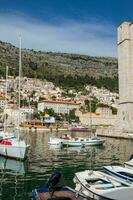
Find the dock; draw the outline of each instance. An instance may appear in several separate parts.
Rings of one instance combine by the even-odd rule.
[[[97,128],[96,131],[96,135],[102,137],[116,138],[119,139],[133,139],[133,133],[127,132],[121,132],[114,127],[110,127],[106,128]]]

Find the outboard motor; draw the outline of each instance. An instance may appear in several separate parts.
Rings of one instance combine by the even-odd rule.
[[[54,191],[55,190],[55,186],[59,183],[61,177],[61,173],[60,172],[56,172],[52,174],[49,179],[46,185],[48,187],[49,191]]]
[[[61,177],[61,173],[60,172],[56,172],[52,174],[49,179],[46,185],[48,187],[49,191],[51,197],[46,200],[71,200],[71,198],[63,196],[55,197],[53,197],[54,192],[57,191],[58,191],[59,187],[58,189],[57,185],[59,182]]]

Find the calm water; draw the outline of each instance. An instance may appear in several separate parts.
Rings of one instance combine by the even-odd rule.
[[[50,133],[36,132],[30,132],[28,133],[22,133],[23,136],[31,145],[29,152],[28,159],[26,162],[23,162],[7,159],[0,157],[0,179],[1,177],[0,186],[0,200],[27,200],[32,198],[30,197],[32,188],[36,188],[40,186],[43,186],[50,175],[54,170],[60,171],[63,175],[61,183],[74,187],[72,180],[75,172],[80,171],[87,169],[100,169],[103,165],[118,164],[123,164],[129,157],[133,152],[133,140],[125,140],[105,138],[107,139],[103,147],[95,147],[79,148],[71,147],[66,149],[52,148],[48,146],[48,139],[51,135]],[[87,133],[75,133],[76,136],[87,136]],[[53,133],[52,135],[57,135],[57,133]],[[58,133],[59,137],[62,133]]]

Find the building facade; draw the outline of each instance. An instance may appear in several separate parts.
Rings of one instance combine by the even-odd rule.
[[[62,100],[55,100],[51,99],[53,100],[43,100],[42,102],[38,103],[38,111],[42,111],[43,113],[44,109],[48,108],[46,109],[53,109],[55,113],[68,114],[70,110],[77,109],[80,107],[80,103],[70,102]]]
[[[4,113],[7,114],[7,124],[15,124],[13,125],[18,126],[19,114],[20,113],[20,124],[24,122],[31,121],[33,118],[34,109],[30,108],[20,108],[20,111],[19,110],[19,109],[16,109],[8,108],[4,110]]]
[[[0,96],[0,109],[2,109],[3,110],[5,106],[5,96],[1,95]]]
[[[116,122],[116,115],[101,114],[93,113],[83,113],[80,111],[76,111],[76,116],[78,116],[80,121],[82,125],[87,126],[92,126],[90,125],[97,126],[114,126]]]
[[[96,110],[96,114],[103,114],[108,115],[112,115],[112,111],[110,107],[108,106],[98,106],[98,108]]]

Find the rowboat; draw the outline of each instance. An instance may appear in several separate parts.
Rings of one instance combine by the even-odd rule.
[[[128,200],[132,200],[133,198],[133,184],[116,178],[101,171],[97,171],[87,170],[86,171],[80,172],[75,173],[74,179],[74,183],[76,184],[75,190],[79,191],[83,194],[89,198],[96,200],[110,199],[111,200],[126,200],[128,196]]]
[[[37,189],[33,189],[32,192],[32,200],[91,200],[84,195],[67,186],[63,186],[57,187],[57,185],[60,179],[61,175],[61,174],[57,172],[53,174],[52,175],[49,180],[45,187],[44,187]]]
[[[133,183],[133,170],[131,169],[125,168],[127,167],[117,166],[104,166],[105,171],[113,176],[114,176],[122,180],[125,180],[129,182]]]

